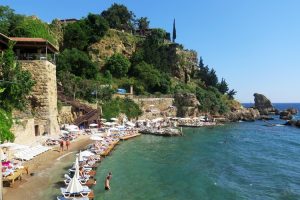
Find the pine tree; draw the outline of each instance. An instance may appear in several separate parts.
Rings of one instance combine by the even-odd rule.
[[[173,39],[172,37],[173,42],[175,42],[176,36],[176,31],[175,20],[174,18],[173,27]]]

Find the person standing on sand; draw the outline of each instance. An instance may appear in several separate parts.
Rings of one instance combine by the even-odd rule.
[[[110,190],[110,181],[112,177],[112,173],[110,171],[109,173],[105,180],[105,190]]]
[[[70,140],[68,138],[66,141],[67,152],[68,150],[68,149],[70,145]]]
[[[64,141],[62,139],[60,142],[60,147],[61,153],[64,149]]]

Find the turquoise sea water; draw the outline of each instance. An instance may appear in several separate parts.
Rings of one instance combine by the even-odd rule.
[[[269,200],[273,199],[292,200],[300,199],[300,129],[285,126],[267,127],[264,122],[258,121],[253,123],[236,123],[210,128],[184,129],[184,137],[168,138],[144,135],[132,140],[123,142],[119,145],[110,157],[106,158],[98,169],[97,176],[97,184],[94,188],[97,200],[103,199],[112,200],[138,200],[142,199],[149,200],[167,199],[174,200],[184,200],[189,199],[202,200],[225,200],[240,199]],[[111,182],[111,191],[104,191],[104,180],[106,175],[111,170],[113,175]],[[271,123],[284,123],[280,120],[276,120]]]

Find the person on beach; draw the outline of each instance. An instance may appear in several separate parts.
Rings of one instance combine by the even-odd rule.
[[[66,145],[66,140],[63,140],[63,150],[64,152],[64,148]]]
[[[109,173],[105,180],[105,190],[110,190],[110,179],[112,178],[112,174],[110,171]]]
[[[60,145],[61,153],[64,149],[64,141],[62,139],[60,142]]]
[[[67,152],[68,151],[70,144],[70,140],[68,138],[66,141]]]

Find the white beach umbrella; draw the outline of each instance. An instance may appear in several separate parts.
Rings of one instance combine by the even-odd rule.
[[[102,141],[104,139],[102,137],[96,136],[91,136],[90,139],[96,141]]]
[[[128,122],[127,120],[126,125],[133,127],[135,126],[135,124],[129,121]]]
[[[81,152],[80,150],[78,157],[79,162],[85,161],[84,160]]]
[[[91,123],[93,124],[89,124],[89,127],[97,127],[98,125],[99,124]]]
[[[66,190],[66,192],[71,193],[69,194],[79,193],[83,191],[83,188],[78,179],[75,175],[74,175],[69,184]],[[79,173],[79,168],[78,171]]]
[[[83,157],[87,157],[95,155],[95,154],[90,151],[86,150],[82,152],[81,153],[81,154]]]

